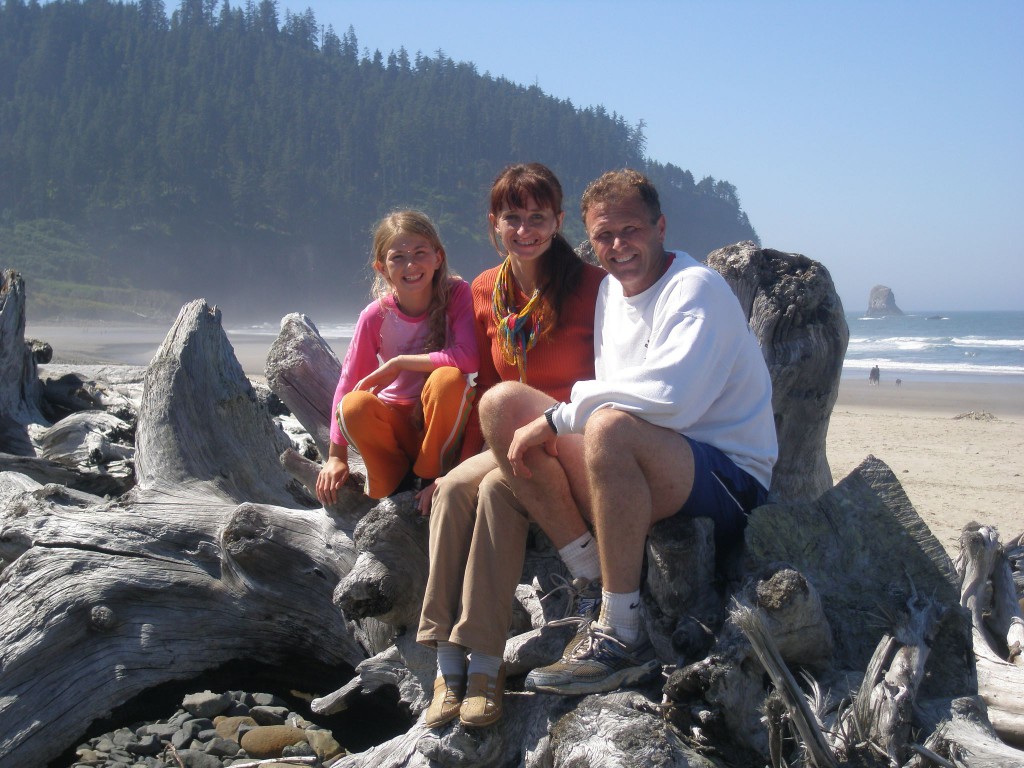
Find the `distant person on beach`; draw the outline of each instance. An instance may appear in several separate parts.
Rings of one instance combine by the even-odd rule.
[[[869,376],[869,385],[874,386],[878,386],[880,379],[880,372],[879,367],[876,365],[870,369]]]
[[[345,358],[333,401],[329,458],[317,477],[316,490],[319,501],[330,505],[349,476],[348,445],[352,445],[362,457],[366,468],[365,493],[374,500],[393,494],[404,481],[436,478],[455,465],[461,446],[461,438],[474,396],[473,381],[480,365],[469,284],[449,271],[445,250],[431,221],[422,212],[405,210],[392,213],[379,222],[374,233],[370,264],[374,274],[373,293],[376,298],[361,312]]]
[[[581,198],[582,217],[597,257],[610,275],[601,284],[595,316],[595,379],[578,382],[564,401],[519,382],[498,385],[482,396],[479,408],[485,435],[515,493],[532,518],[552,537],[580,543],[577,560],[596,559],[601,580],[599,613],[580,616],[580,627],[558,662],[532,671],[525,681],[528,689],[572,695],[612,690],[648,679],[659,665],[640,620],[640,586],[646,536],[654,523],[676,517],[710,517],[714,522],[716,545],[722,550],[741,542],[748,512],[766,501],[777,450],[770,377],[763,357],[736,297],[723,278],[685,253],[664,250],[666,222],[656,189],[644,175],[632,170],[611,171],[590,184]],[[582,545],[591,542],[590,523],[598,550]]]
[[[425,716],[426,725],[435,729],[459,717],[466,727],[488,726],[501,718],[504,687],[503,652],[512,616],[515,588],[522,574],[528,529],[525,510],[512,493],[493,453],[483,449],[483,437],[476,419],[467,428],[464,452],[473,454],[438,482],[432,495],[421,493],[421,508],[430,510],[429,575],[416,640],[436,648],[438,669],[431,702]],[[580,260],[560,231],[564,217],[561,185],[549,168],[537,163],[509,166],[500,173],[491,187],[488,218],[491,241],[502,259],[501,264],[480,274],[472,283],[473,306],[482,359],[478,386],[481,393],[505,380],[527,383],[552,400],[567,399],[574,382],[594,376],[594,310],[603,271]],[[551,536],[557,547],[571,540]]]

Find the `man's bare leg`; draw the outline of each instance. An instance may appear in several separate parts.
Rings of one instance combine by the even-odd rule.
[[[639,589],[644,547],[649,528],[656,522],[676,514],[688,499],[694,481],[694,462],[689,443],[678,433],[652,424],[628,413],[611,409],[600,409],[588,419],[585,437],[585,460],[592,497],[592,513],[599,549],[604,590],[621,594]]]
[[[580,435],[564,435],[557,438],[557,456],[552,456],[541,446],[531,449],[523,458],[529,469],[529,478],[513,472],[507,458],[508,448],[516,429],[538,417],[544,410],[555,402],[551,397],[518,382],[504,382],[487,391],[480,402],[480,418],[484,435],[516,496],[526,509],[531,519],[541,527],[559,550],[588,532],[585,516],[589,516],[590,496],[584,464],[584,440]]]
[[[572,642],[559,662],[530,672],[525,682],[528,689],[575,695],[612,690],[648,679],[658,669],[658,661],[639,625],[639,589],[645,541],[651,524],[676,514],[689,496],[693,483],[693,456],[688,442],[678,434],[621,411],[601,409],[588,418],[585,436],[585,462],[591,490],[593,519],[597,537],[604,585],[600,617],[589,628],[582,642]]]

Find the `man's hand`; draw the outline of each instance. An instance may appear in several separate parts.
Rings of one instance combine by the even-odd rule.
[[[538,445],[543,445],[546,452],[552,456],[557,456],[557,435],[553,433],[545,416],[541,416],[516,430],[508,450],[507,457],[509,461],[514,475],[526,479],[532,478],[532,473],[524,462],[525,453],[531,448]]]

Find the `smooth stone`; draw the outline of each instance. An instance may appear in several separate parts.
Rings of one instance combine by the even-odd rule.
[[[125,746],[130,743],[136,741],[137,736],[135,732],[128,728],[119,728],[111,734],[110,737],[113,743],[117,746]]]
[[[241,737],[240,745],[251,756],[255,758],[273,758],[280,757],[284,747],[306,740],[305,730],[285,725],[270,725],[268,726],[259,726],[248,731]]]
[[[252,696],[253,703],[249,706],[285,706],[285,702],[275,695],[268,693],[253,693]]]
[[[209,718],[221,714],[231,703],[231,698],[227,693],[215,694],[211,691],[206,690],[200,693],[194,693],[185,696],[181,706],[195,717]]]
[[[238,743],[240,737],[239,730],[242,725],[254,726],[258,725],[257,721],[249,716],[219,716],[214,722],[216,733],[221,737],[227,739],[231,739]]]
[[[175,724],[158,722],[140,727],[135,733],[140,737],[151,735],[162,740],[169,740],[181,727]]]
[[[180,750],[190,745],[195,735],[188,729],[178,729],[171,738],[170,743],[175,749]]]
[[[222,762],[216,757],[194,749],[179,751],[177,754],[185,768],[222,768]]]
[[[258,705],[250,709],[250,716],[260,725],[279,725],[284,724],[289,712],[287,707],[280,706]]]
[[[282,758],[291,757],[316,757],[316,752],[310,744],[305,742],[299,743],[285,747],[282,751]]]
[[[131,754],[137,755],[150,756],[158,754],[165,749],[162,742],[155,734],[147,734],[141,738],[138,742],[126,745],[126,751]]]
[[[203,749],[205,753],[221,757],[226,757],[238,755],[240,749],[239,743],[234,740],[218,736],[207,743]]]
[[[333,736],[331,731],[319,729],[308,729],[305,731],[307,740],[321,761],[325,761],[330,760],[339,755],[344,753],[344,750],[340,744]]]

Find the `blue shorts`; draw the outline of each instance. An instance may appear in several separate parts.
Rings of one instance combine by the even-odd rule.
[[[748,473],[740,469],[719,449],[684,436],[691,448],[694,460],[694,483],[689,497],[677,514],[686,517],[709,517],[714,521],[716,546],[741,540],[749,512],[767,501],[768,491]]]

